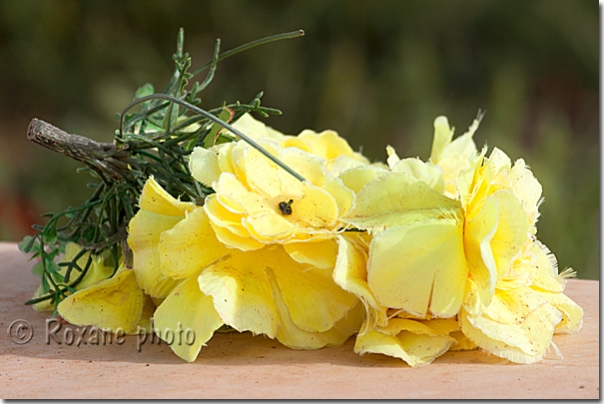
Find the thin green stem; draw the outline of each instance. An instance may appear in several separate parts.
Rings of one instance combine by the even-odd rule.
[[[280,167],[300,181],[305,183],[306,179],[274,156],[252,139],[226,122],[204,110],[185,101],[166,94],[155,94],[137,99],[130,103],[124,110],[121,115],[120,128],[120,134],[123,126],[123,118],[127,110],[141,103],[155,99],[163,99],[174,103],[205,117],[215,123],[220,125],[233,133],[249,144]]]
[[[305,32],[301,30],[300,30],[279,34],[263,38],[253,41],[235,48],[224,53],[218,57],[218,61],[220,61],[234,55],[245,51],[257,46],[270,43],[278,40],[298,38],[299,37],[304,36]],[[192,72],[193,76],[204,70],[212,65],[213,61],[210,60],[199,67]]]

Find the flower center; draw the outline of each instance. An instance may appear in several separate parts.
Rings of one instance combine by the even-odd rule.
[[[279,206],[279,209],[284,216],[286,215],[290,215],[292,214],[292,210],[291,205],[293,204],[293,200],[291,199],[287,202],[283,201],[279,203],[278,208]]]

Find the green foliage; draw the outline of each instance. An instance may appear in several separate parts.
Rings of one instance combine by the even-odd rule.
[[[245,112],[255,112],[265,116],[281,112],[274,109],[261,106],[259,93],[249,104],[234,103],[207,112],[197,107],[201,100],[197,96],[211,81],[220,57],[220,40],[216,42],[213,58],[208,65],[209,71],[202,83],[196,82],[188,89],[189,81],[196,75],[189,72],[192,63],[189,54],[184,52],[184,29],[178,33],[177,50],[173,57],[175,68],[171,81],[161,94],[155,94],[152,84],[145,84],[136,91],[134,101],[119,115],[120,127],[116,132],[114,141],[115,147],[105,156],[93,156],[98,162],[93,161],[82,171],[88,171],[98,182],[90,185],[94,190],[88,200],[78,207],[44,215],[49,219],[44,226],[34,226],[39,232],[33,236],[26,236],[19,244],[20,250],[40,259],[31,272],[41,278],[42,294],[25,304],[32,304],[47,300],[58,303],[82,281],[92,263],[92,254],[110,254],[114,275],[122,260],[131,260],[125,247],[128,223],[135,213],[138,200],[147,179],[151,176],[172,195],[184,201],[199,202],[213,192],[193,179],[189,170],[187,158],[195,147],[213,143],[212,139],[218,135],[217,125],[225,127],[245,139],[245,135],[240,133],[223,120],[235,121]],[[70,262],[55,263],[55,259],[70,241],[83,247]],[[81,268],[77,262],[87,250],[91,252],[85,266]],[[142,106],[139,112],[129,112],[136,104]],[[274,37],[270,37],[255,44],[268,43]],[[61,266],[68,267],[64,275],[60,274]],[[79,274],[72,279],[73,269]]]

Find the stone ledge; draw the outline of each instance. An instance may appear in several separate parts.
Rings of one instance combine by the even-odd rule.
[[[308,351],[291,350],[265,337],[234,333],[215,335],[194,363],[186,363],[174,355],[168,346],[146,343],[137,350],[137,336],[126,337],[123,344],[74,345],[59,344],[53,339],[46,343],[46,321],[49,313],[39,313],[23,304],[37,288],[38,278],[31,275],[31,264],[13,243],[0,243],[0,292],[2,299],[0,310],[0,391],[3,399],[102,398],[277,398],[285,399],[312,398],[416,399],[420,398],[479,399],[494,398],[599,399],[599,281],[570,280],[565,292],[585,309],[584,327],[575,335],[554,335],[554,341],[563,355],[561,360],[552,349],[542,362],[531,365],[516,365],[480,351],[448,352],[426,367],[411,368],[399,360],[381,355],[357,356],[352,350],[353,338],[340,347]],[[33,340],[20,346],[12,342],[7,333],[8,326],[16,319],[26,320],[34,330]]]

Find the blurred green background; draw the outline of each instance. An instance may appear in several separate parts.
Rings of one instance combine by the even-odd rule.
[[[178,27],[185,27],[185,49],[193,56],[193,68],[210,59],[215,38],[221,38],[223,51],[264,36],[304,28],[306,37],[265,45],[221,62],[213,84],[202,95],[202,106],[208,109],[227,101],[250,101],[260,90],[266,91],[262,104],[281,109],[284,115],[267,119],[268,124],[292,135],[306,128],[336,130],[373,160],[385,160],[385,144],[392,144],[401,156],[429,157],[434,117],[446,114],[459,135],[467,129],[480,108],[488,111],[475,137],[477,144],[501,147],[513,159],[524,157],[544,187],[544,202],[537,235],[557,256],[561,267],[575,267],[580,278],[599,279],[599,8],[595,0],[516,0],[319,1],[158,1],[2,0],[0,7],[0,240],[17,241],[29,233],[32,222],[44,223],[39,214],[79,205],[89,193],[85,186],[90,177],[74,172],[80,164],[26,141],[28,121],[37,116],[67,131],[110,142],[117,125],[115,114],[131,101],[138,86],[150,81],[160,90],[170,79]]]

